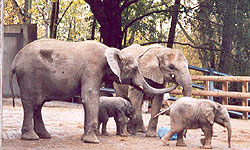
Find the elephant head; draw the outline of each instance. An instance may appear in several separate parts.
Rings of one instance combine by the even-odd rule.
[[[220,125],[227,128],[228,134],[228,143],[230,149],[231,146],[231,141],[232,129],[229,115],[227,109],[222,105],[218,103],[216,103],[217,107],[216,108],[216,113],[214,121]]]
[[[126,109],[125,113],[126,117],[131,118],[132,118],[133,114],[134,113],[133,108],[129,101],[127,101]]]
[[[136,59],[130,52],[122,51],[119,50],[115,48],[109,48],[105,51],[105,55],[106,57],[111,70],[112,70],[114,74],[118,76],[121,83],[125,84],[129,84],[133,86],[138,89],[150,94],[160,94],[167,93],[175,89],[177,85],[172,86],[172,87],[160,89],[156,89],[150,86],[145,80],[138,66],[138,63]]]
[[[178,84],[183,87],[183,95],[187,97],[191,97],[192,86],[192,82],[190,74],[188,68],[188,63],[184,55],[181,50],[166,48],[160,45],[152,45],[150,46],[144,47],[140,46],[142,50],[140,54],[138,52],[138,61],[139,65],[144,77],[145,77],[159,84],[166,84],[166,82],[169,82],[174,81]]]
[[[230,119],[227,109],[222,105],[216,102],[214,103],[209,102],[209,104],[204,106],[204,107],[202,106],[203,104],[201,106],[202,111],[206,117],[206,118],[210,124],[217,123],[222,126],[226,128],[227,128],[228,134],[228,141],[229,149],[231,146],[231,139],[232,131]],[[203,109],[204,108],[206,109]]]

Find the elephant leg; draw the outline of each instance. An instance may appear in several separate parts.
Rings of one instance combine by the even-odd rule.
[[[149,122],[148,129],[146,133],[146,136],[149,137],[157,137],[157,131],[158,117],[154,118],[155,115],[160,112],[161,107],[163,98],[163,95],[157,95],[156,97],[155,95],[152,101],[151,110],[151,117]]]
[[[174,129],[171,129],[166,135],[161,138],[161,141],[165,144],[163,145],[169,146],[169,141],[173,135],[177,133],[178,131]]]
[[[129,133],[134,135],[136,134],[138,130],[145,133],[146,131],[146,129],[143,122],[142,115],[142,107],[143,97],[143,93],[139,91],[132,87],[129,87],[129,89],[128,93],[131,104],[134,110],[134,114],[132,118],[130,120],[127,125],[127,129]]]
[[[84,133],[81,138],[84,142],[89,143],[94,143],[96,144],[100,142],[95,133],[97,132],[98,122],[98,111],[99,101],[100,85],[102,84],[95,83],[97,79],[93,79],[89,78],[88,81],[88,83],[82,83],[81,92],[81,94],[84,104],[83,103],[85,115],[84,113]],[[85,81],[87,80],[82,80]]]
[[[97,136],[101,135],[100,132],[100,130],[101,122],[98,122],[98,130],[96,131],[96,135],[99,135]]]
[[[22,99],[22,103],[24,111],[24,116],[23,123],[21,131],[22,132],[21,137],[21,139],[26,140],[37,140],[39,139],[38,135],[34,132],[33,124],[33,120],[34,108],[32,104],[31,105],[31,100],[26,100]]]
[[[209,124],[208,126],[202,126],[201,128],[204,133],[205,138],[203,138],[200,140],[202,145],[202,148],[207,149],[212,149],[211,141],[212,139],[213,132],[212,125]]]
[[[183,130],[177,133],[177,141],[176,146],[186,147],[187,146],[186,143],[185,143],[183,138],[184,130]]]
[[[117,130],[116,135],[119,135],[125,137],[127,136],[127,134],[125,130],[125,116],[121,114],[117,114],[119,115],[115,117],[116,124]]]
[[[34,123],[34,129],[35,133],[40,137],[38,138],[49,139],[51,138],[51,136],[47,130],[46,129],[44,125],[44,123],[42,117],[41,111],[43,104],[39,105],[35,107],[34,108],[34,117],[33,115]]]
[[[102,124],[102,135],[109,136],[109,135],[106,128],[107,124],[107,121],[104,121]]]

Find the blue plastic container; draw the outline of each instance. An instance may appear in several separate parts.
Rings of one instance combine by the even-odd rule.
[[[158,130],[158,137],[161,138],[165,135],[166,135],[166,133],[170,131],[171,128],[167,127],[160,127]],[[177,134],[174,134],[171,138],[170,140],[177,140]]]

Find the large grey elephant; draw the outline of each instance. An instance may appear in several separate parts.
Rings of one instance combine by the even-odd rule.
[[[16,74],[17,79],[20,90],[21,99],[24,111],[24,115],[21,138],[27,140],[35,140],[41,138],[51,138],[51,136],[45,128],[41,113],[42,106],[46,101],[57,100],[66,100],[79,93],[83,103],[85,113],[84,122],[84,133],[82,137],[84,142],[96,143],[100,142],[95,133],[96,133],[98,124],[98,108],[100,89],[102,82],[115,75],[122,83],[126,83],[134,86],[137,88],[149,93],[156,94],[160,94],[171,91],[175,88],[174,86],[167,89],[155,89],[148,85],[139,71],[137,61],[134,56],[127,52],[120,51],[114,48],[110,48],[98,42],[93,41],[75,42],[67,42],[50,39],[44,39],[40,40],[37,40],[29,44],[19,51],[14,60],[11,67],[10,78],[10,85],[13,95],[12,82],[13,74]]]
[[[158,44],[147,46],[141,46],[135,44],[121,50],[124,52],[128,52],[132,53],[138,59],[139,67],[143,75],[147,79],[146,81],[152,86],[158,88],[163,88],[169,82],[175,82],[183,87],[183,96],[191,96],[192,87],[192,83],[190,74],[188,68],[188,63],[184,55],[181,50],[167,48]],[[155,137],[157,134],[156,130],[158,121],[158,118],[153,117],[159,112],[162,105],[163,95],[156,95],[146,94],[130,86],[122,84],[113,83],[116,95],[130,100],[135,111],[133,118],[129,120],[131,121],[127,124],[128,130],[131,134],[135,134],[139,131],[146,132],[146,136],[151,137]],[[151,119],[150,119],[147,131],[146,130],[142,118],[142,113],[141,109],[142,107],[143,99],[152,100],[151,111]]]
[[[176,146],[187,146],[183,139],[183,131],[187,129],[196,129],[201,128],[204,133],[205,138],[201,139],[202,148],[212,149],[211,143],[213,132],[213,123],[217,123],[222,126],[227,128],[228,132],[228,141],[229,149],[231,146],[231,140],[232,130],[231,126],[230,119],[227,109],[222,105],[216,102],[210,100],[200,99],[196,99],[189,97],[184,97],[179,99],[175,102],[167,109],[157,115],[167,112],[169,113],[171,120],[171,130],[163,137],[161,139],[164,144],[169,145],[169,141],[172,136],[177,133],[177,141]]]

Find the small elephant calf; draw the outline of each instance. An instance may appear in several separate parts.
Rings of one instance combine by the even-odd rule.
[[[130,103],[130,102],[123,98],[119,97],[111,97],[101,96],[100,99],[99,107],[98,126],[98,133],[99,131],[100,126],[102,123],[102,135],[108,135],[107,130],[106,132],[106,127],[108,120],[109,117],[114,117],[114,119],[116,123],[117,131],[116,130],[116,135],[125,136],[127,136],[126,127],[125,129],[126,121],[126,117],[131,118],[133,115],[133,109],[131,104]]]
[[[229,149],[231,146],[231,138],[232,130],[229,115],[227,109],[222,105],[216,102],[209,100],[196,99],[189,97],[183,97],[174,102],[169,108],[158,114],[155,117],[166,112],[168,112],[170,116],[171,122],[171,129],[165,136],[161,138],[162,142],[166,145],[169,145],[169,141],[172,136],[177,133],[177,141],[176,146],[187,146],[183,140],[183,132],[187,129],[196,129],[201,128],[204,133],[205,138],[201,139],[202,148],[212,149],[211,143],[213,132],[213,126],[214,122],[222,126],[227,128],[228,134],[228,141]]]

